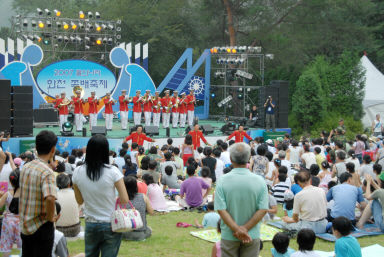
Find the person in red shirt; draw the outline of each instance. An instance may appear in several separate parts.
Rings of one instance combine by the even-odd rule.
[[[109,132],[110,131],[112,130],[113,122],[113,111],[112,107],[115,103],[115,101],[110,97],[110,93],[107,93],[106,96],[105,100],[104,98],[105,112],[105,122],[106,128]]]
[[[171,98],[169,96],[171,91],[167,90],[165,92],[165,97],[162,98],[163,114],[163,128],[167,128],[169,127],[170,117],[172,106]]]
[[[129,101],[127,98],[126,94],[127,90],[125,90],[125,89],[121,91],[123,95],[119,96],[119,105],[121,124],[122,130],[126,130],[127,129],[128,119],[128,105]]]
[[[60,126],[60,130],[62,131],[62,127],[65,122],[67,122],[69,110],[68,112],[68,106],[70,105],[70,101],[66,98],[66,93],[64,92],[61,93],[61,98],[56,99],[54,107],[58,109],[59,113]]]
[[[177,128],[179,119],[179,108],[180,98],[178,96],[178,91],[174,90],[173,93],[174,94],[172,98],[171,97],[172,107],[172,126],[173,128]]]
[[[153,105],[152,100],[150,94],[150,90],[146,90],[146,92],[143,98],[143,103],[144,101],[143,107],[144,111],[145,123],[146,126],[149,126],[151,122],[152,106]]]
[[[194,95],[194,89],[190,89],[190,93],[187,97],[187,105],[188,121],[188,125],[191,126],[193,125],[194,113],[195,106],[196,100],[196,99]]]
[[[244,127],[240,125],[238,130],[234,131],[231,135],[226,138],[226,141],[230,140],[233,137],[235,137],[235,143],[238,143],[243,142],[244,138],[244,137],[251,141],[252,140],[253,140],[246,132],[245,130],[244,132]]]
[[[97,107],[99,103],[99,101],[96,97],[95,95],[95,91],[93,91],[92,90],[91,95],[87,100],[89,105],[89,116],[90,120],[89,122],[90,126],[90,130],[92,130],[92,127],[97,126],[97,115],[98,111]]]
[[[204,140],[203,141],[205,144],[210,146],[210,145],[205,138],[201,130],[199,130],[199,126],[197,123],[194,127],[194,130],[190,131],[188,134],[192,136],[192,140],[194,147],[195,151],[199,146],[200,148],[200,140]]]
[[[179,109],[180,125],[181,128],[185,128],[186,117],[187,113],[187,107],[186,96],[185,92],[182,92],[180,95],[181,97],[179,105]]]
[[[143,146],[144,141],[153,142],[157,141],[146,136],[146,134],[142,132],[143,128],[140,124],[137,128],[137,131],[133,132],[123,140],[124,143],[130,141],[128,140],[132,140],[132,143],[136,143],[140,146]]]
[[[152,100],[153,112],[153,125],[159,127],[161,111],[162,102],[160,97],[159,96],[159,91],[157,91],[156,90],[154,99]]]
[[[84,101],[81,97],[81,91],[79,90],[76,91],[76,96],[72,98],[72,103],[74,106],[75,121],[76,129],[77,132],[81,132],[83,128],[83,106],[81,106],[85,103]]]
[[[142,98],[140,95],[141,91],[139,90],[136,91],[136,95],[137,96],[133,97],[132,103],[133,101],[133,109],[134,125],[136,126],[140,124],[141,123],[142,103]]]

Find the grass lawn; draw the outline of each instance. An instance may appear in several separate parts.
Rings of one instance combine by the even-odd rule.
[[[204,213],[190,212],[179,211],[163,215],[158,214],[154,216],[147,216],[149,226],[153,229],[153,233],[150,238],[143,242],[138,242],[122,241],[119,253],[119,256],[141,257],[154,256],[201,256],[199,257],[211,256],[211,251],[213,244],[208,242],[191,236],[189,232],[197,229],[195,228],[176,228],[176,222],[185,222],[193,224],[196,217],[201,223]],[[363,247],[374,244],[379,244],[384,246],[384,235],[380,236],[357,238],[362,248]],[[67,242],[71,255],[84,252],[84,240],[76,240],[78,241]],[[317,250],[330,251],[334,251],[334,244],[317,238],[315,248]],[[270,249],[272,246],[271,242],[264,242],[264,248],[259,256],[271,256]],[[295,239],[291,239],[290,247],[297,250],[297,246]],[[279,209],[279,216],[283,215],[280,207]]]

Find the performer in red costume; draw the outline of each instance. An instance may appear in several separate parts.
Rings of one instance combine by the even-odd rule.
[[[66,93],[64,92],[61,93],[61,98],[56,99],[54,107],[58,109],[59,113],[60,125],[60,129],[62,132],[62,125],[66,122],[67,122],[69,110],[68,112],[68,106],[71,104],[69,99],[66,98]]]
[[[238,130],[234,131],[231,135],[227,137],[226,141],[230,140],[233,137],[235,137],[235,142],[238,143],[243,142],[244,137],[245,137],[249,140],[253,140],[246,132],[245,130],[244,132],[244,127],[240,125]]]
[[[89,105],[89,120],[90,130],[92,130],[92,127],[97,126],[97,115],[98,111],[97,107],[99,103],[99,101],[96,97],[95,95],[95,91],[93,91],[92,93],[91,91],[91,96],[87,98]]]
[[[154,142],[157,141],[146,136],[146,134],[142,132],[143,129],[141,125],[137,127],[137,131],[136,132],[132,132],[130,135],[125,138],[124,142],[129,142],[127,141],[132,140],[132,143],[136,143],[140,146],[143,146],[144,141]]]
[[[171,91],[167,90],[165,92],[165,97],[162,98],[162,103],[161,101],[163,108],[163,128],[167,128],[169,127],[171,110],[172,110],[172,102],[170,96],[169,97],[170,92]]]
[[[205,144],[210,146],[210,145],[205,138],[202,132],[202,131],[199,130],[199,126],[197,123],[194,127],[194,130],[189,132],[189,133],[192,137],[192,141],[194,146],[195,151],[199,146],[200,148],[200,140],[204,140],[203,141]]]
[[[173,93],[174,94],[171,100],[173,106],[172,107],[172,126],[173,128],[177,128],[179,119],[179,111],[180,105],[179,107],[180,99],[178,96],[178,91],[174,90]]]
[[[139,90],[136,91],[136,95],[137,96],[133,97],[132,103],[133,101],[133,110],[134,124],[135,126],[140,124],[141,123],[142,103],[142,98],[140,95],[141,91]]]
[[[186,96],[185,92],[183,92],[179,95],[181,95],[180,103],[178,108],[180,120],[180,128],[185,128],[185,125],[187,113],[187,109]]]
[[[110,131],[112,130],[113,122],[113,111],[112,107],[115,103],[115,101],[114,100],[110,98],[110,93],[107,93],[106,96],[105,100],[104,98],[105,110],[105,122],[106,128],[109,132]]]
[[[81,91],[79,90],[76,91],[76,96],[72,98],[72,103],[74,106],[75,121],[76,129],[77,132],[81,132],[83,128],[83,106],[81,106],[85,103],[84,101],[81,97]]]
[[[150,95],[150,90],[146,90],[146,92],[143,98],[143,103],[144,101],[143,107],[144,111],[145,123],[146,126],[149,126],[151,122],[152,107],[153,105],[152,101],[152,97]]]
[[[196,99],[194,95],[194,90],[192,89],[191,88],[190,93],[187,97],[187,103],[188,121],[188,125],[191,126],[193,125],[194,113],[195,106],[196,102]]]
[[[125,89],[121,91],[123,95],[119,96],[119,102],[120,106],[119,107],[120,111],[120,115],[122,131],[127,129],[128,119],[128,105],[129,101],[127,98],[126,94],[127,90],[126,91]]]
[[[153,111],[153,125],[159,127],[160,119],[162,103],[161,97],[160,99],[159,95],[159,91],[156,91],[152,101]]]

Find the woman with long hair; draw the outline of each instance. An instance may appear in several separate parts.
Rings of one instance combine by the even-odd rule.
[[[188,134],[185,138],[184,143],[182,146],[181,153],[184,165],[185,167],[187,163],[187,162],[190,157],[193,157],[194,149],[192,138],[192,136]]]
[[[115,188],[118,191],[121,204],[128,204],[128,198],[123,179],[123,174],[115,167],[109,164],[109,144],[105,136],[101,135],[95,135],[88,141],[86,153],[85,164],[76,168],[73,174],[73,183],[76,200],[80,206],[84,202],[85,225],[85,252],[86,256],[101,256],[118,256],[120,246],[122,237],[121,233],[112,232],[111,225],[111,217],[115,209],[116,200],[115,193]]]

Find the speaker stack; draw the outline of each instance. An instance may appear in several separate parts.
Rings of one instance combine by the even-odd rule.
[[[11,130],[11,96],[10,98],[11,92],[11,84],[10,80],[0,80],[0,127],[0,131],[9,132],[10,134]]]
[[[12,102],[11,103],[12,115],[13,119],[12,122],[12,136],[16,137],[25,136],[33,136],[33,91],[32,86],[14,86],[10,88],[12,92],[11,97]]]

